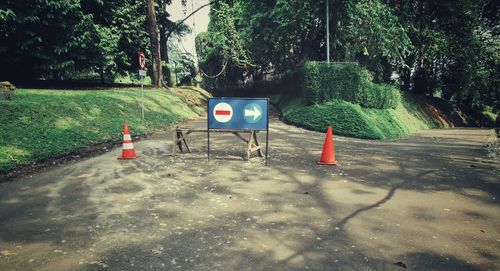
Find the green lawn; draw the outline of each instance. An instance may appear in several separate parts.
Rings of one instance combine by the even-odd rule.
[[[19,89],[11,101],[0,101],[0,172],[29,164],[41,159],[67,154],[72,151],[94,144],[122,138],[123,123],[128,123],[132,134],[141,134],[158,130],[188,118],[192,118],[205,111],[203,107],[186,104],[185,99],[181,99],[165,90],[145,90],[145,122],[141,117],[141,89],[89,91],[33,90]],[[195,91],[183,88],[183,92]]]

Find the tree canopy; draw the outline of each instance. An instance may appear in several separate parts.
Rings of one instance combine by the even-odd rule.
[[[368,69],[376,82],[396,83],[404,90],[430,95],[439,95],[450,100],[470,105],[491,104],[500,101],[499,80],[500,43],[499,38],[499,1],[485,0],[462,0],[450,1],[428,0],[405,1],[401,0],[329,0],[330,46],[331,62],[356,62]],[[227,66],[218,78],[207,78],[206,83],[215,87],[262,79],[265,75],[278,75],[294,70],[306,60],[326,61],[326,27],[325,0],[309,0],[299,1],[277,0],[258,1],[244,0],[221,0],[210,9],[210,25],[206,33],[200,33],[197,38],[197,46],[202,68],[214,74],[223,69],[225,62]]]
[[[429,95],[437,95],[458,103],[476,106],[498,104],[500,99],[499,63],[500,59],[500,3],[493,0],[459,0],[451,1],[429,0],[264,0],[212,0],[208,31],[197,36],[196,43],[200,69],[209,87],[221,87],[272,78],[294,70],[307,60],[326,61],[326,1],[329,5],[330,60],[336,62],[356,62],[368,69],[376,82],[397,84],[403,90]],[[181,36],[189,31],[187,26],[171,20],[166,8],[173,0],[2,0],[0,6],[0,80],[25,81],[36,79],[98,78],[111,81],[118,75],[137,72],[137,51],[144,50],[149,57],[148,64],[158,86],[162,80],[161,70],[169,61],[169,38],[175,35]],[[178,49],[175,54],[177,63],[188,61],[188,57],[178,55]],[[192,67],[192,63],[183,65],[186,74]],[[148,2],[151,9],[148,17]],[[187,0],[180,0],[185,6]]]
[[[0,72],[1,80],[26,81],[37,79],[73,79],[98,77],[111,82],[117,75],[137,72],[137,55],[139,51],[146,51],[148,56],[151,56],[150,42],[148,30],[147,3],[141,0],[5,0],[0,2]],[[174,24],[165,8],[171,4],[171,0],[152,1],[156,8],[156,15],[160,36],[164,37],[168,31],[181,35],[186,32],[187,25],[171,29]],[[164,51],[163,60],[168,62],[166,40],[161,40],[160,45]],[[179,0],[185,4],[186,0]]]

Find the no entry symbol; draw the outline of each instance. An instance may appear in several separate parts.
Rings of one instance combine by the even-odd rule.
[[[213,115],[216,121],[223,123],[230,121],[233,115],[233,111],[232,106],[227,103],[221,102],[223,103],[219,103],[214,107],[213,111]]]

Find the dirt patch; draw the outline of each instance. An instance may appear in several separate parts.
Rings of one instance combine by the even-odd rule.
[[[3,182],[11,180],[16,177],[24,176],[35,173],[44,169],[52,167],[82,160],[91,157],[99,155],[108,151],[112,149],[120,146],[122,142],[121,141],[110,141],[103,143],[76,150],[68,154],[41,160],[31,165],[25,166],[12,170],[4,171],[0,171],[0,182]],[[136,139],[141,138],[145,138],[150,136],[146,134],[137,137]]]
[[[468,122],[471,118],[467,116],[458,108],[454,106],[449,102],[443,99],[434,97],[430,97],[419,96],[415,95],[414,97],[417,102],[424,111],[443,127],[447,128],[452,127],[467,127],[472,125]]]

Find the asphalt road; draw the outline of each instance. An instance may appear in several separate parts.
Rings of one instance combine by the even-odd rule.
[[[402,140],[380,141],[362,140],[335,136],[336,154],[340,164],[336,167],[315,165],[321,153],[324,134],[292,127],[273,119],[270,126],[269,167],[258,157],[244,162],[245,148],[242,141],[230,134],[212,135],[212,161],[206,159],[206,134],[193,133],[190,141],[194,153],[171,156],[172,131],[134,143],[140,159],[129,161],[119,161],[120,148],[92,158],[48,169],[42,172],[0,184],[0,270],[500,270],[500,163],[487,155],[486,144],[492,132],[478,129],[453,129],[425,131]],[[182,126],[203,127],[205,121],[191,121]]]

